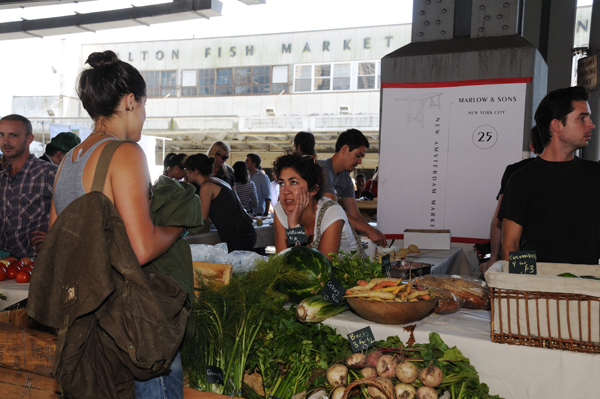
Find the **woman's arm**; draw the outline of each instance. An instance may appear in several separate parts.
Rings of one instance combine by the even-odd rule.
[[[321,234],[321,238],[318,249],[321,252],[326,255],[329,260],[332,260],[328,253],[332,252],[336,253],[339,252],[340,246],[341,241],[342,231],[345,221],[340,219],[330,224],[328,228]]]
[[[145,155],[140,147],[134,143],[123,143],[115,152],[111,161],[108,172],[108,178],[109,184],[105,185],[104,192],[110,196],[124,222],[127,233],[133,249],[141,265],[147,264],[167,251],[184,231],[183,227],[170,227],[154,226],[151,219],[149,195],[150,179]]]
[[[206,225],[208,225],[211,202],[213,198],[212,191],[212,184],[210,185],[205,183],[201,185],[200,192],[200,196],[202,212],[203,217]]]
[[[274,216],[275,238],[275,242],[276,252],[278,253],[288,248],[287,239],[284,226],[281,223],[278,218],[277,213],[275,213]]]

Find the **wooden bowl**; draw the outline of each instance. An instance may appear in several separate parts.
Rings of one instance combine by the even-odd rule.
[[[391,302],[371,301],[360,298],[348,297],[346,300],[349,306],[360,316],[365,319],[379,323],[386,324],[405,324],[420,320],[427,316],[434,308],[437,302],[437,298],[415,302]]]

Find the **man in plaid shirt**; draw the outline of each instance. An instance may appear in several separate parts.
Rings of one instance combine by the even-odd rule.
[[[57,169],[56,165],[39,159],[29,152],[29,146],[34,139],[31,122],[21,115],[11,114],[0,119],[0,145],[6,164],[6,169],[0,172],[0,247],[9,251],[16,258],[28,257],[35,258],[49,228],[49,220],[53,190],[53,185]]]

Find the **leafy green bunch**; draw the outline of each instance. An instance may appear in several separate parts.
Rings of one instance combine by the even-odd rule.
[[[334,277],[346,288],[350,288],[356,286],[358,280],[364,280],[369,281],[374,278],[378,278],[385,277],[382,272],[382,266],[381,264],[359,256],[355,250],[350,253],[339,251],[339,253],[329,253],[333,270]]]

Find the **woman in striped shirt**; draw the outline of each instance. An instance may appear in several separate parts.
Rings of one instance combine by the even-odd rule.
[[[248,172],[246,163],[243,161],[239,161],[234,163],[233,167],[235,179],[234,190],[238,196],[243,207],[250,215],[252,208],[257,206],[258,202],[256,187],[254,182],[248,180]]]

